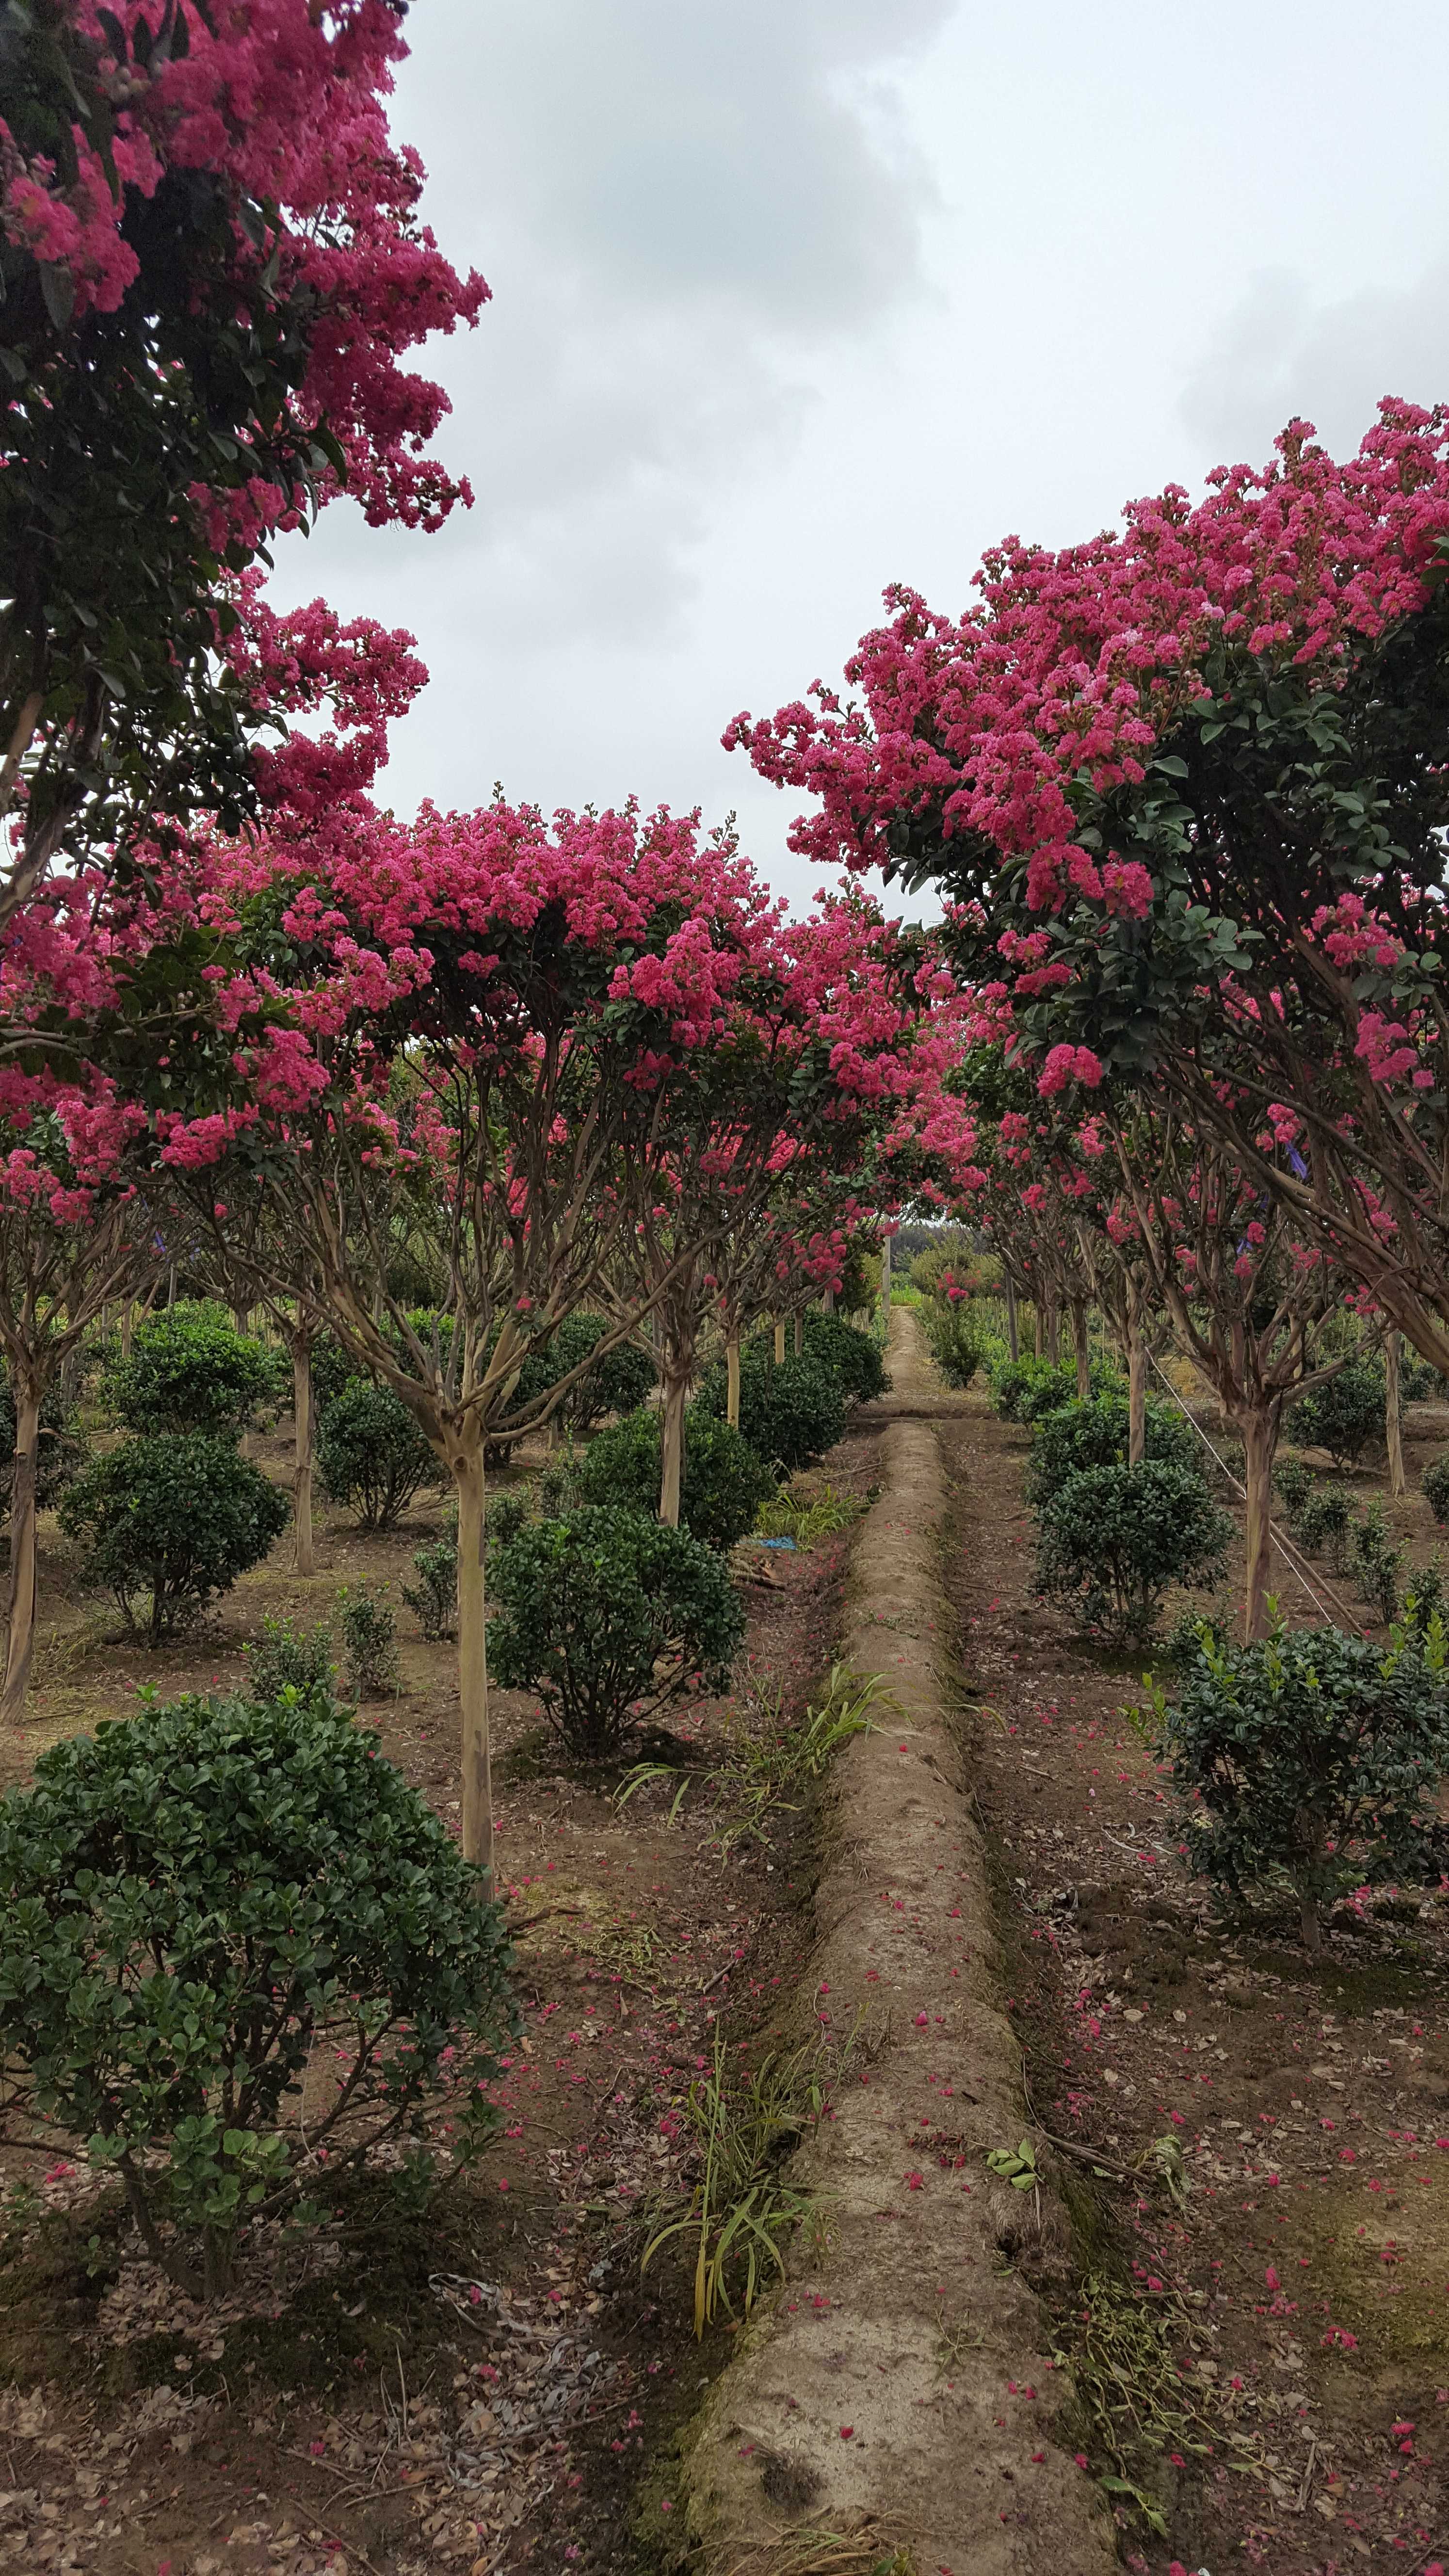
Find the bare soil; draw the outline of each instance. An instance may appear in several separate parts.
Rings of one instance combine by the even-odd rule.
[[[636,2489],[650,2463],[649,2530],[665,2536],[674,2502],[670,2441],[732,2349],[727,2332],[693,2341],[688,2278],[665,2261],[640,2280],[644,2211],[678,2159],[659,2122],[707,2062],[720,2024],[736,2052],[766,2045],[796,1963],[798,1917],[816,1866],[810,1815],[780,1817],[769,1851],[745,1841],[722,1861],[702,1824],[668,1830],[661,1801],[614,1805],[619,1775],[584,1782],[560,1769],[525,1695],[494,1694],[500,1882],[513,1920],[526,2033],[498,2093],[505,2134],[481,2164],[420,2207],[401,2172],[341,2195],[334,2221],[303,2243],[256,2246],[222,2309],[196,2311],[144,2260],[119,2211],[63,2139],[41,2158],[0,2153],[0,2565],[36,2576],[249,2576],[283,2567],[294,2576],[417,2576],[440,2567],[504,2576],[526,2567],[638,2576],[655,2544],[636,2530]],[[363,1710],[391,1758],[457,1828],[458,1727],[453,1647],[423,1641],[395,1589],[440,1519],[441,1497],[420,1496],[407,1528],[369,1537],[340,1516],[322,1521],[315,1578],[289,1571],[290,1538],[228,1597],[205,1634],[158,1653],[126,1638],[109,1601],[88,1594],[52,1523],[43,1523],[40,1664],[25,1731],[3,1749],[7,1777],[20,1780],[43,1745],[134,1709],[138,1684],[168,1696],[240,1682],[243,1645],[267,1613],[334,1622],[338,1584],[387,1580],[399,1609],[400,1690]],[[833,1660],[849,1534],[804,1551],[744,1551],[749,1666],[797,1711]],[[823,1470],[835,1488],[865,1498],[881,1428],[860,1418]],[[731,1711],[718,1701],[692,1705],[678,1729],[707,1758]],[[291,1481],[286,1425],[252,1450],[281,1483]],[[524,1455],[511,1480],[543,1464]]]
[[[962,1725],[993,1857],[1010,2003],[1040,2124],[1067,2144],[1041,2153],[1071,2204],[1077,2236],[1071,2288],[1055,2293],[1059,2343],[1075,2369],[1082,2464],[1141,2493],[1116,2492],[1123,2556],[1138,2576],[1249,2566],[1276,2576],[1340,2576],[1359,2568],[1422,2572],[1449,2555],[1449,1888],[1392,1890],[1336,1915],[1320,1962],[1307,1960],[1288,1911],[1231,1915],[1188,1873],[1169,1784],[1121,1713],[1140,1693],[1138,1668],[1104,1655],[1032,1596],[1032,1528],[1021,1485],[1029,1432],[994,1420],[976,1392],[938,1423],[955,1494],[943,1569],[960,1630]],[[1387,1509],[1420,1565],[1434,1556],[1436,1532],[1417,1485],[1440,1423],[1414,1407],[1407,1446],[1408,1496]],[[1163,2136],[1179,2141],[1187,2186],[1184,2205],[1135,2170]],[[1311,1620],[1314,1607],[1286,1575],[1281,1598],[1290,1621]],[[1352,1481],[1387,1498],[1382,1478],[1368,1472]]]

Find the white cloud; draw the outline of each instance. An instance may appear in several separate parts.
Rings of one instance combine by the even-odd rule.
[[[1263,270],[1252,281],[1194,369],[1184,389],[1181,412],[1188,427],[1222,462],[1265,462],[1275,436],[1292,416],[1309,418],[1332,453],[1350,454],[1373,419],[1380,399],[1389,394],[1427,405],[1449,394],[1449,262],[1439,260],[1408,288],[1374,288],[1336,299],[1315,294],[1308,278],[1288,270]]]

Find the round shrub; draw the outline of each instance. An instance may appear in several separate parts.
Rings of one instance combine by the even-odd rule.
[[[617,1343],[587,1369],[561,1401],[559,1419],[573,1436],[583,1438],[609,1415],[626,1415],[643,1405],[655,1384],[657,1373],[652,1355],[638,1341],[627,1339]],[[550,1367],[550,1386],[589,1356],[610,1328],[604,1316],[579,1310],[560,1323],[540,1359]]]
[[[497,2074],[496,2046],[517,2026],[505,1984],[509,1956],[498,1908],[480,1903],[480,1882],[426,1802],[325,1697],[287,1693],[280,1702],[189,1697],[53,1747],[36,1760],[34,1784],[0,1803],[0,2046],[32,2109],[84,2141],[92,2165],[118,2175],[146,2247],[190,2296],[216,2296],[227,2287],[238,2232],[295,2204],[323,2146],[332,2170],[358,2164],[385,2139],[420,2131],[425,2102],[445,2078],[465,2146],[481,2129],[476,2086]],[[288,2117],[318,2048],[346,2084],[309,2111],[306,2138]]]
[[[1386,1382],[1382,1361],[1348,1361],[1337,1373],[1297,1400],[1288,1416],[1296,1444],[1326,1448],[1338,1466],[1355,1463],[1369,1442],[1386,1438]]]
[[[1422,1487],[1439,1527],[1449,1526],[1449,1451],[1429,1463],[1423,1472]]]
[[[129,1358],[114,1351],[103,1373],[101,1392],[106,1409],[125,1429],[147,1435],[196,1432],[215,1435],[239,1431],[260,1405],[278,1400],[290,1378],[290,1363],[261,1342],[238,1332],[222,1310],[208,1305],[181,1304],[146,1319],[136,1330]]]
[[[193,1434],[131,1438],[84,1468],[61,1497],[59,1516],[64,1532],[87,1546],[92,1574],[112,1590],[132,1629],[143,1629],[152,1645],[192,1626],[209,1604],[266,1555],[290,1516],[287,1498],[227,1437]]]
[[[1328,1485],[1315,1485],[1304,1501],[1297,1520],[1296,1533],[1305,1548],[1314,1553],[1323,1553],[1330,1572],[1338,1576],[1348,1572],[1355,1522],[1353,1499],[1344,1488]]]
[[[609,1758],[631,1732],[694,1683],[723,1687],[744,1635],[743,1611],[718,1553],[686,1530],[669,1528],[644,1512],[585,1504],[562,1518],[527,1522],[492,1552],[489,1565],[490,1593],[499,1607],[488,1628],[489,1672],[501,1686],[534,1691],[570,1756],[584,1761]]]
[[[756,1454],[788,1476],[813,1463],[844,1435],[845,1401],[839,1384],[817,1361],[808,1356],[774,1363],[763,1341],[753,1340],[741,1349],[739,1430]],[[723,1417],[727,1404],[725,1371],[713,1369],[701,1391],[699,1405]]]
[[[952,1302],[944,1298],[933,1298],[925,1309],[925,1329],[932,1356],[949,1386],[965,1390],[984,1363],[989,1342],[978,1316],[966,1302]]]
[[[1130,1411],[1126,1396],[1115,1389],[1085,1404],[1074,1400],[1036,1418],[1025,1484],[1029,1499],[1036,1504],[1061,1487],[1070,1476],[1098,1467],[1126,1466],[1130,1432]],[[1164,1405],[1149,1402],[1145,1408],[1145,1458],[1172,1463],[1201,1479],[1199,1440],[1190,1422]]]
[[[354,1509],[363,1527],[381,1530],[395,1525],[421,1485],[441,1482],[442,1470],[415,1418],[392,1389],[354,1378],[327,1407],[318,1429],[317,1466],[323,1492],[329,1500]]]
[[[1302,1460],[1287,1459],[1276,1467],[1274,1480],[1288,1515],[1290,1526],[1296,1533],[1300,1528],[1304,1510],[1315,1487],[1314,1474]]]
[[[775,1490],[775,1478],[741,1433],[696,1405],[686,1407],[680,1525],[697,1539],[725,1552],[752,1528],[760,1506]],[[595,1436],[582,1460],[577,1483],[581,1500],[593,1505],[617,1505],[637,1513],[657,1515],[661,1483],[662,1427],[659,1414],[640,1410]]]
[[[826,1369],[848,1400],[871,1401],[889,1392],[890,1382],[881,1348],[872,1335],[848,1324],[839,1313],[810,1309],[804,1316],[804,1356]]]
[[[1288,1881],[1298,1897],[1305,1940],[1317,1949],[1321,1908],[1339,1892],[1367,1880],[1412,1878],[1440,1866],[1432,1851],[1437,1787],[1449,1763],[1449,1696],[1445,1687],[1443,1630],[1426,1642],[1409,1633],[1385,1649],[1336,1629],[1279,1630],[1267,1639],[1236,1648],[1213,1643],[1192,1663],[1178,1705],[1157,1707],[1176,1786],[1188,1798],[1189,1847],[1194,1868],[1238,1894],[1257,1882]]]
[[[1163,1593],[1170,1584],[1207,1588],[1221,1580],[1233,1523],[1214,1502],[1201,1476],[1170,1460],[1148,1460],[1136,1467],[1105,1465],[1071,1475],[1037,1506],[1039,1589],[1076,1606],[1085,1625],[1121,1642],[1143,1642],[1154,1634]]]

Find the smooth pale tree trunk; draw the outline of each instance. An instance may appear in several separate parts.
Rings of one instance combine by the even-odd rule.
[[[1060,1367],[1060,1320],[1058,1307],[1053,1302],[1046,1308],[1046,1356],[1053,1369]]]
[[[1145,1417],[1148,1370],[1148,1351],[1140,1332],[1135,1327],[1129,1327],[1128,1354],[1129,1421],[1129,1468],[1141,1463],[1145,1455]]]
[[[1009,1274],[1004,1274],[1004,1280],[1009,1358],[1014,1366],[1020,1359],[1019,1333],[1016,1294],[1013,1282]]]
[[[7,1652],[3,1690],[0,1694],[0,1725],[18,1725],[22,1719],[33,1657],[36,1613],[37,1485],[41,1392],[39,1381],[18,1374],[13,1381],[16,1409],[16,1430],[11,1493]]]
[[[1402,1336],[1395,1330],[1388,1334],[1385,1345],[1386,1387],[1386,1435],[1390,1493],[1395,1498],[1401,1497],[1406,1490],[1402,1433],[1401,1366]]]
[[[462,1840],[464,1857],[484,1870],[486,1898],[493,1895],[493,1831],[486,1653],[486,1613],[484,1567],[485,1484],[482,1433],[475,1416],[470,1416],[457,1436],[451,1463],[458,1500],[458,1649],[461,1739]]]
[[[675,1528],[679,1526],[685,1437],[685,1409],[689,1378],[688,1366],[681,1368],[677,1355],[671,1354],[665,1375],[661,1451],[661,1482],[659,1517],[664,1524]]]
[[[123,1305],[120,1335],[122,1358],[129,1360],[132,1355],[135,1325],[135,1302],[129,1299]]]
[[[804,1321],[803,1312],[797,1312],[794,1321],[794,1356],[799,1359],[804,1353]]]
[[[1091,1356],[1088,1328],[1088,1308],[1085,1300],[1072,1299],[1070,1311],[1072,1336],[1076,1369],[1076,1388],[1078,1401],[1085,1402],[1089,1399]]]
[[[1245,1463],[1247,1576],[1244,1609],[1244,1638],[1249,1644],[1267,1634],[1269,1622],[1268,1605],[1272,1574],[1271,1506],[1273,1467],[1279,1433],[1279,1411],[1276,1405],[1267,1408],[1241,1411],[1233,1418],[1243,1441]]]
[[[887,1235],[882,1241],[881,1261],[880,1303],[882,1314],[888,1319],[891,1307],[892,1281],[892,1239]]]
[[[313,1520],[314,1427],[310,1341],[298,1339],[292,1345],[294,1401],[294,1568],[299,1575],[310,1576],[315,1572]]]
[[[784,1317],[777,1314],[774,1324],[774,1336],[773,1357],[776,1366],[784,1363],[786,1356],[786,1326]]]
[[[734,1429],[739,1429],[741,1390],[740,1341],[737,1331],[727,1337],[726,1350],[727,1376],[727,1424]]]
[[[172,1309],[176,1303],[177,1269],[174,1260],[169,1267],[168,1274],[167,1307],[168,1311]]]
[[[835,1310],[835,1290],[827,1285],[822,1292],[822,1310],[827,1314],[833,1314]]]

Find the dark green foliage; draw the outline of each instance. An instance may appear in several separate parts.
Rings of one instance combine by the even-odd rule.
[[[415,1585],[402,1585],[402,1598],[418,1619],[425,1637],[436,1642],[455,1636],[457,1612],[457,1541],[444,1538],[415,1551],[412,1563],[420,1581]]]
[[[1228,1630],[1223,1620],[1199,1610],[1189,1610],[1180,1615],[1154,1650],[1154,1665],[1169,1667],[1179,1672],[1191,1670],[1209,1645],[1220,1651],[1228,1641]]]
[[[642,1406],[654,1386],[657,1373],[652,1355],[640,1342],[630,1339],[617,1343],[591,1366],[560,1401],[558,1419],[571,1436],[583,1438],[610,1414],[625,1415]],[[590,1354],[610,1329],[604,1316],[579,1309],[561,1323],[542,1352],[531,1357],[520,1380],[518,1401],[534,1387],[552,1386]]]
[[[1355,1567],[1360,1597],[1372,1607],[1384,1625],[1394,1620],[1398,1604],[1398,1577],[1406,1552],[1405,1544],[1394,1544],[1382,1503],[1374,1497],[1355,1532]]]
[[[1406,1585],[1401,1617],[1403,1628],[1413,1635],[1426,1636],[1432,1621],[1436,1618],[1443,1622],[1449,1612],[1449,1590],[1446,1586],[1441,1562],[1438,1554],[1428,1568],[1411,1569]]]
[[[1126,1396],[1115,1388],[1084,1404],[1074,1399],[1036,1418],[1026,1474],[1026,1492],[1033,1505],[1042,1501],[1073,1475],[1097,1467],[1127,1465],[1130,1413]],[[1167,1406],[1149,1402],[1145,1409],[1145,1454],[1147,1459],[1169,1461],[1202,1478],[1199,1460],[1206,1457],[1190,1422]]]
[[[278,1702],[286,1690],[296,1690],[304,1699],[329,1694],[337,1672],[332,1657],[332,1631],[319,1623],[308,1636],[289,1619],[263,1615],[261,1636],[243,1646],[247,1695],[262,1703]]]
[[[775,1489],[775,1478],[743,1435],[696,1405],[686,1407],[680,1517],[682,1528],[714,1548],[726,1551],[752,1528],[760,1505]],[[659,1414],[640,1411],[595,1436],[580,1465],[577,1488],[583,1503],[616,1506],[639,1513],[656,1514],[660,1495],[662,1430]]]
[[[222,1308],[201,1304],[180,1304],[151,1316],[137,1327],[129,1359],[114,1350],[103,1372],[101,1394],[108,1412],[128,1430],[144,1434],[238,1432],[261,1405],[278,1400],[290,1372],[282,1355],[237,1330]]]
[[[1303,1504],[1297,1524],[1297,1534],[1305,1548],[1314,1553],[1323,1553],[1330,1572],[1340,1576],[1348,1571],[1355,1517],[1352,1497],[1340,1486],[1315,1485]]]
[[[924,1324],[933,1359],[950,1386],[960,1389],[967,1388],[985,1360],[991,1343],[968,1301],[952,1302],[944,1298],[932,1298],[925,1307]]]
[[[1303,1512],[1315,1487],[1314,1473],[1300,1460],[1285,1460],[1276,1467],[1274,1480],[1286,1510],[1290,1527],[1295,1533],[1300,1530]]]
[[[327,1408],[320,1422],[316,1466],[326,1498],[354,1509],[363,1527],[382,1530],[395,1525],[421,1485],[439,1483],[442,1469],[413,1415],[390,1388],[353,1378]]]
[[[226,1435],[188,1434],[130,1438],[86,1466],[62,1495],[58,1514],[65,1534],[86,1544],[93,1576],[113,1591],[131,1627],[143,1627],[152,1645],[191,1626],[210,1604],[264,1557],[290,1517],[287,1499]]]
[[[1370,1440],[1382,1441],[1386,1434],[1385,1372],[1381,1360],[1349,1360],[1331,1377],[1296,1401],[1288,1417],[1296,1443],[1326,1448],[1338,1466],[1355,1463]]]
[[[1449,1525],[1449,1452],[1444,1452],[1423,1471],[1422,1486],[1436,1521],[1441,1528]]]
[[[193,2296],[225,2290],[235,2238],[245,2226],[287,2209],[317,2176],[316,2147],[329,2148],[328,2173],[361,2163],[385,2137],[422,2133],[424,2109],[446,2082],[464,2149],[478,2142],[489,2120],[476,2088],[498,2073],[495,2051],[515,2027],[502,1918],[425,1800],[321,1694],[275,1701],[185,1698],[56,1746],[37,1758],[33,1790],[11,1792],[0,1808],[0,2044],[24,2100],[85,2145],[93,2166],[118,2173],[149,2250]],[[339,2073],[359,2069],[347,2100],[309,2113],[305,2156],[294,2113],[318,2042]]]
[[[331,1333],[320,1333],[311,1344],[310,1365],[314,1418],[319,1428],[327,1408],[353,1383],[358,1382],[360,1372]]]
[[[842,1437],[846,1419],[844,1395],[835,1377],[813,1357],[789,1358],[776,1365],[765,1340],[758,1338],[743,1344],[740,1355],[740,1432],[758,1456],[788,1476],[813,1463]],[[724,1417],[727,1405],[725,1370],[717,1364],[706,1373],[696,1408]]]
[[[804,1355],[826,1369],[848,1400],[871,1401],[889,1392],[890,1382],[881,1348],[870,1334],[848,1324],[840,1313],[810,1308],[803,1317]]]
[[[375,1590],[365,1581],[354,1588],[342,1587],[338,1596],[339,1616],[346,1656],[346,1677],[349,1693],[358,1702],[397,1687],[396,1615],[385,1597],[386,1584]]]
[[[1319,1910],[1340,1891],[1370,1878],[1411,1879],[1430,1867],[1437,1786],[1449,1763],[1449,1698],[1444,1687],[1444,1630],[1435,1623],[1424,1641],[1401,1636],[1388,1650],[1336,1629],[1284,1631],[1246,1647],[1215,1648],[1194,1664],[1175,1708],[1159,1702],[1164,1746],[1187,1807],[1188,1842],[1194,1868],[1238,1894],[1258,1882],[1288,1879],[1300,1898],[1306,1937],[1316,1944]]]
[[[57,1386],[50,1387],[42,1399],[35,1497],[39,1508],[51,1508],[78,1471],[84,1455],[83,1446]],[[8,1381],[0,1380],[0,1517],[8,1514],[15,1453],[16,1407]]]
[[[1443,1402],[1449,1389],[1449,1382],[1416,1352],[1406,1347],[1402,1351],[1400,1365],[1400,1390],[1402,1403],[1426,1401]]]
[[[502,1686],[536,1691],[548,1720],[573,1758],[592,1761],[613,1755],[631,1731],[688,1688],[704,1681],[722,1689],[744,1633],[743,1613],[725,1567],[712,1547],[639,1511],[583,1505],[560,1519],[527,1522],[489,1556],[490,1589],[498,1609],[488,1628],[489,1671]]]
[[[1119,1641],[1146,1641],[1155,1629],[1163,1592],[1170,1585],[1211,1586],[1221,1579],[1232,1523],[1213,1501],[1201,1476],[1172,1461],[1150,1459],[1132,1470],[1122,1465],[1099,1466],[1071,1475],[1037,1506],[1039,1589],[1077,1608],[1084,1624]]]
[[[1024,1358],[1016,1362],[1004,1361],[992,1370],[988,1385],[993,1409],[1005,1420],[1033,1422],[1062,1405],[1078,1401],[1075,1363],[1053,1367],[1049,1361]],[[1094,1359],[1090,1364],[1089,1390],[1094,1397],[1120,1387],[1120,1376],[1106,1362]]]

